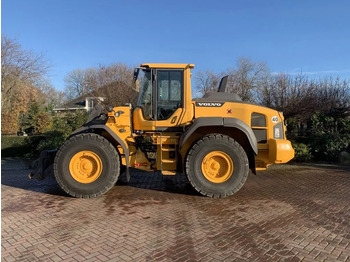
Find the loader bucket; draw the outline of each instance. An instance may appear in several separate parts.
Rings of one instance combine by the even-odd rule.
[[[29,178],[32,179],[42,180],[47,177],[49,176],[53,176],[53,164],[55,156],[57,152],[57,148],[53,150],[46,150],[41,152],[39,158],[33,162],[33,171],[29,174]]]

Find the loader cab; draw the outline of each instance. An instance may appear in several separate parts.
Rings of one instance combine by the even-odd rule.
[[[142,64],[140,67],[135,69],[134,76],[135,89],[139,89],[139,95],[138,104],[133,113],[133,122],[134,130],[151,131],[170,131],[180,127],[183,123],[193,118],[193,109],[191,112],[191,100],[190,69],[194,67],[192,64]]]

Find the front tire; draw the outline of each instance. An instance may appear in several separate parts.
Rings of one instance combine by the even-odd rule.
[[[89,198],[96,197],[105,193],[113,187],[118,179],[120,172],[120,161],[118,152],[110,142],[100,135],[88,133],[90,134],[81,134],[74,136],[69,139],[59,148],[54,161],[54,173],[57,181],[61,188],[68,194],[74,197],[85,198]]]
[[[186,163],[186,173],[189,180],[192,185],[197,191],[203,195],[211,197],[227,197],[237,192],[244,184],[247,178],[249,171],[249,164],[247,155],[245,151],[239,143],[230,137],[222,134],[210,134],[197,141],[192,147],[187,156]]]

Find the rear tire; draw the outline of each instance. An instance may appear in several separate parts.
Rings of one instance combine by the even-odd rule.
[[[59,148],[54,161],[54,173],[57,181],[61,188],[68,194],[74,197],[83,198],[89,198],[96,197],[105,193],[113,187],[118,179],[120,172],[120,161],[118,152],[110,142],[100,135],[88,133],[90,134],[81,134],[74,136],[69,139]]]
[[[247,178],[249,171],[249,163],[247,155],[245,151],[239,143],[230,137],[222,134],[211,134],[202,138],[193,145],[186,158],[186,173],[189,180],[192,185],[197,191],[203,195],[217,198],[230,196],[238,191],[244,184]]]

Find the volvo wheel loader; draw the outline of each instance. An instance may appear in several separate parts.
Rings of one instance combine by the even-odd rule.
[[[264,170],[271,164],[286,163],[294,157],[294,151],[285,134],[286,129],[283,114],[275,110],[242,101],[237,95],[225,92],[227,80],[227,76],[222,79],[217,92],[209,93],[198,99],[191,99],[191,70],[194,64],[155,64],[145,63],[134,70],[134,83],[139,92],[138,105],[134,108],[129,104],[108,108],[108,113],[103,113],[101,105],[96,106],[85,124],[74,132],[59,149],[42,152],[37,162],[37,168],[29,176],[40,180],[53,173],[60,187],[68,194],[75,197],[90,198],[104,194],[114,186],[122,170],[126,172],[127,179],[130,180],[129,167],[151,172],[158,171],[167,176],[185,173],[193,187],[201,194],[211,197],[226,197],[235,193],[244,185],[250,169],[255,175],[257,170]]]

